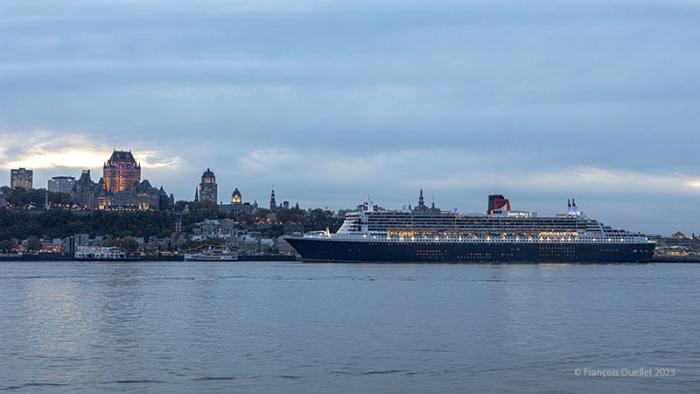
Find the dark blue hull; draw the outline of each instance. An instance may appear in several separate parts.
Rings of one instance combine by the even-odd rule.
[[[293,246],[306,262],[353,262],[376,263],[478,263],[486,262],[493,263],[646,263],[652,260],[655,245],[650,243],[626,244],[611,243],[607,244],[543,243],[463,243],[448,242],[440,243],[351,241],[323,240],[295,237],[289,237],[285,239]]]

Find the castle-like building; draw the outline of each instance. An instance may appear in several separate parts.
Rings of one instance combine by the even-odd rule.
[[[137,189],[140,183],[141,177],[141,166],[136,161],[130,151],[117,151],[115,150],[108,161],[103,165],[103,171],[104,189],[109,193],[115,193],[125,191],[132,191]]]
[[[74,185],[71,193],[76,203],[85,209],[94,210],[98,209],[111,210],[162,210],[174,204],[174,196],[167,194],[162,186],[159,188],[152,186],[148,180],[141,181],[141,167],[130,151],[115,151],[103,166],[103,177],[96,182],[91,179],[90,170],[84,170]]]

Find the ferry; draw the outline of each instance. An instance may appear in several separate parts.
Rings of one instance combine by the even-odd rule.
[[[370,202],[365,209],[347,214],[342,225],[336,233],[327,231],[284,237],[301,256],[304,262],[425,263],[644,263],[652,261],[655,245],[644,234],[613,228],[584,215],[576,205],[575,200],[569,200],[567,212],[551,217],[538,217],[535,212],[513,211],[509,200],[502,195],[490,195],[487,214],[460,215],[455,212],[443,212],[433,206],[425,207],[421,190],[418,206],[412,209],[398,211],[376,210]]]
[[[86,261],[139,261],[141,256],[128,254],[121,249],[116,247],[105,247],[83,246],[78,246],[74,256],[75,260]]]
[[[216,261],[225,262],[234,261],[238,260],[238,256],[236,252],[233,252],[227,249],[220,249],[208,248],[207,250],[199,252],[184,253],[184,261]]]

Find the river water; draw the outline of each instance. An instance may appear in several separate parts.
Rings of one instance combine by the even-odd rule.
[[[287,262],[171,263],[1,262],[0,267],[0,390],[19,392],[298,392],[434,392],[575,393],[700,392],[700,264],[604,265],[313,265]]]

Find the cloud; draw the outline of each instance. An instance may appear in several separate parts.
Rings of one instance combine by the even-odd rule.
[[[619,195],[631,195],[625,207],[639,207],[641,218],[655,204],[665,207],[698,197],[700,167],[696,161],[700,121],[698,80],[700,31],[696,21],[700,2],[688,0],[576,0],[553,5],[551,1],[476,0],[427,2],[418,0],[205,0],[198,2],[179,0],[30,0],[0,3],[0,28],[4,40],[0,54],[0,132],[0,166],[24,165],[42,169],[39,176],[67,174],[82,166],[98,169],[114,147],[132,144],[148,178],[189,199],[202,170],[210,166],[220,178],[220,190],[244,189],[245,195],[266,199],[273,182],[286,198],[334,207],[352,206],[369,193],[393,207],[412,198],[420,185],[437,193],[440,204],[463,207],[467,200],[481,203],[485,194],[502,191],[527,206],[589,194],[617,203]],[[687,209],[668,208],[668,216],[679,222],[688,219]],[[651,227],[659,218],[646,219]]]
[[[273,178],[275,174],[283,173],[294,180],[310,184],[355,187],[360,186],[366,189],[404,188],[411,189],[420,186],[436,191],[488,189],[497,183],[510,190],[553,191],[564,193],[578,192],[623,193],[637,192],[654,195],[661,194],[700,194],[700,177],[673,171],[633,171],[621,169],[584,166],[569,166],[554,170],[544,169],[534,158],[523,155],[491,155],[454,149],[418,149],[356,154],[343,151],[317,152],[300,151],[277,147],[253,150],[239,159],[238,166],[241,172],[256,176]]]
[[[92,137],[87,133],[47,131],[15,132],[9,131],[1,131],[0,138],[3,142],[0,152],[1,164],[5,169],[23,167],[38,170],[65,169],[90,169],[101,168],[103,164],[110,156],[112,149],[105,140]],[[143,168],[166,169],[176,169],[183,160],[178,156],[170,156],[165,152],[156,150],[135,151],[135,158],[140,161]]]

